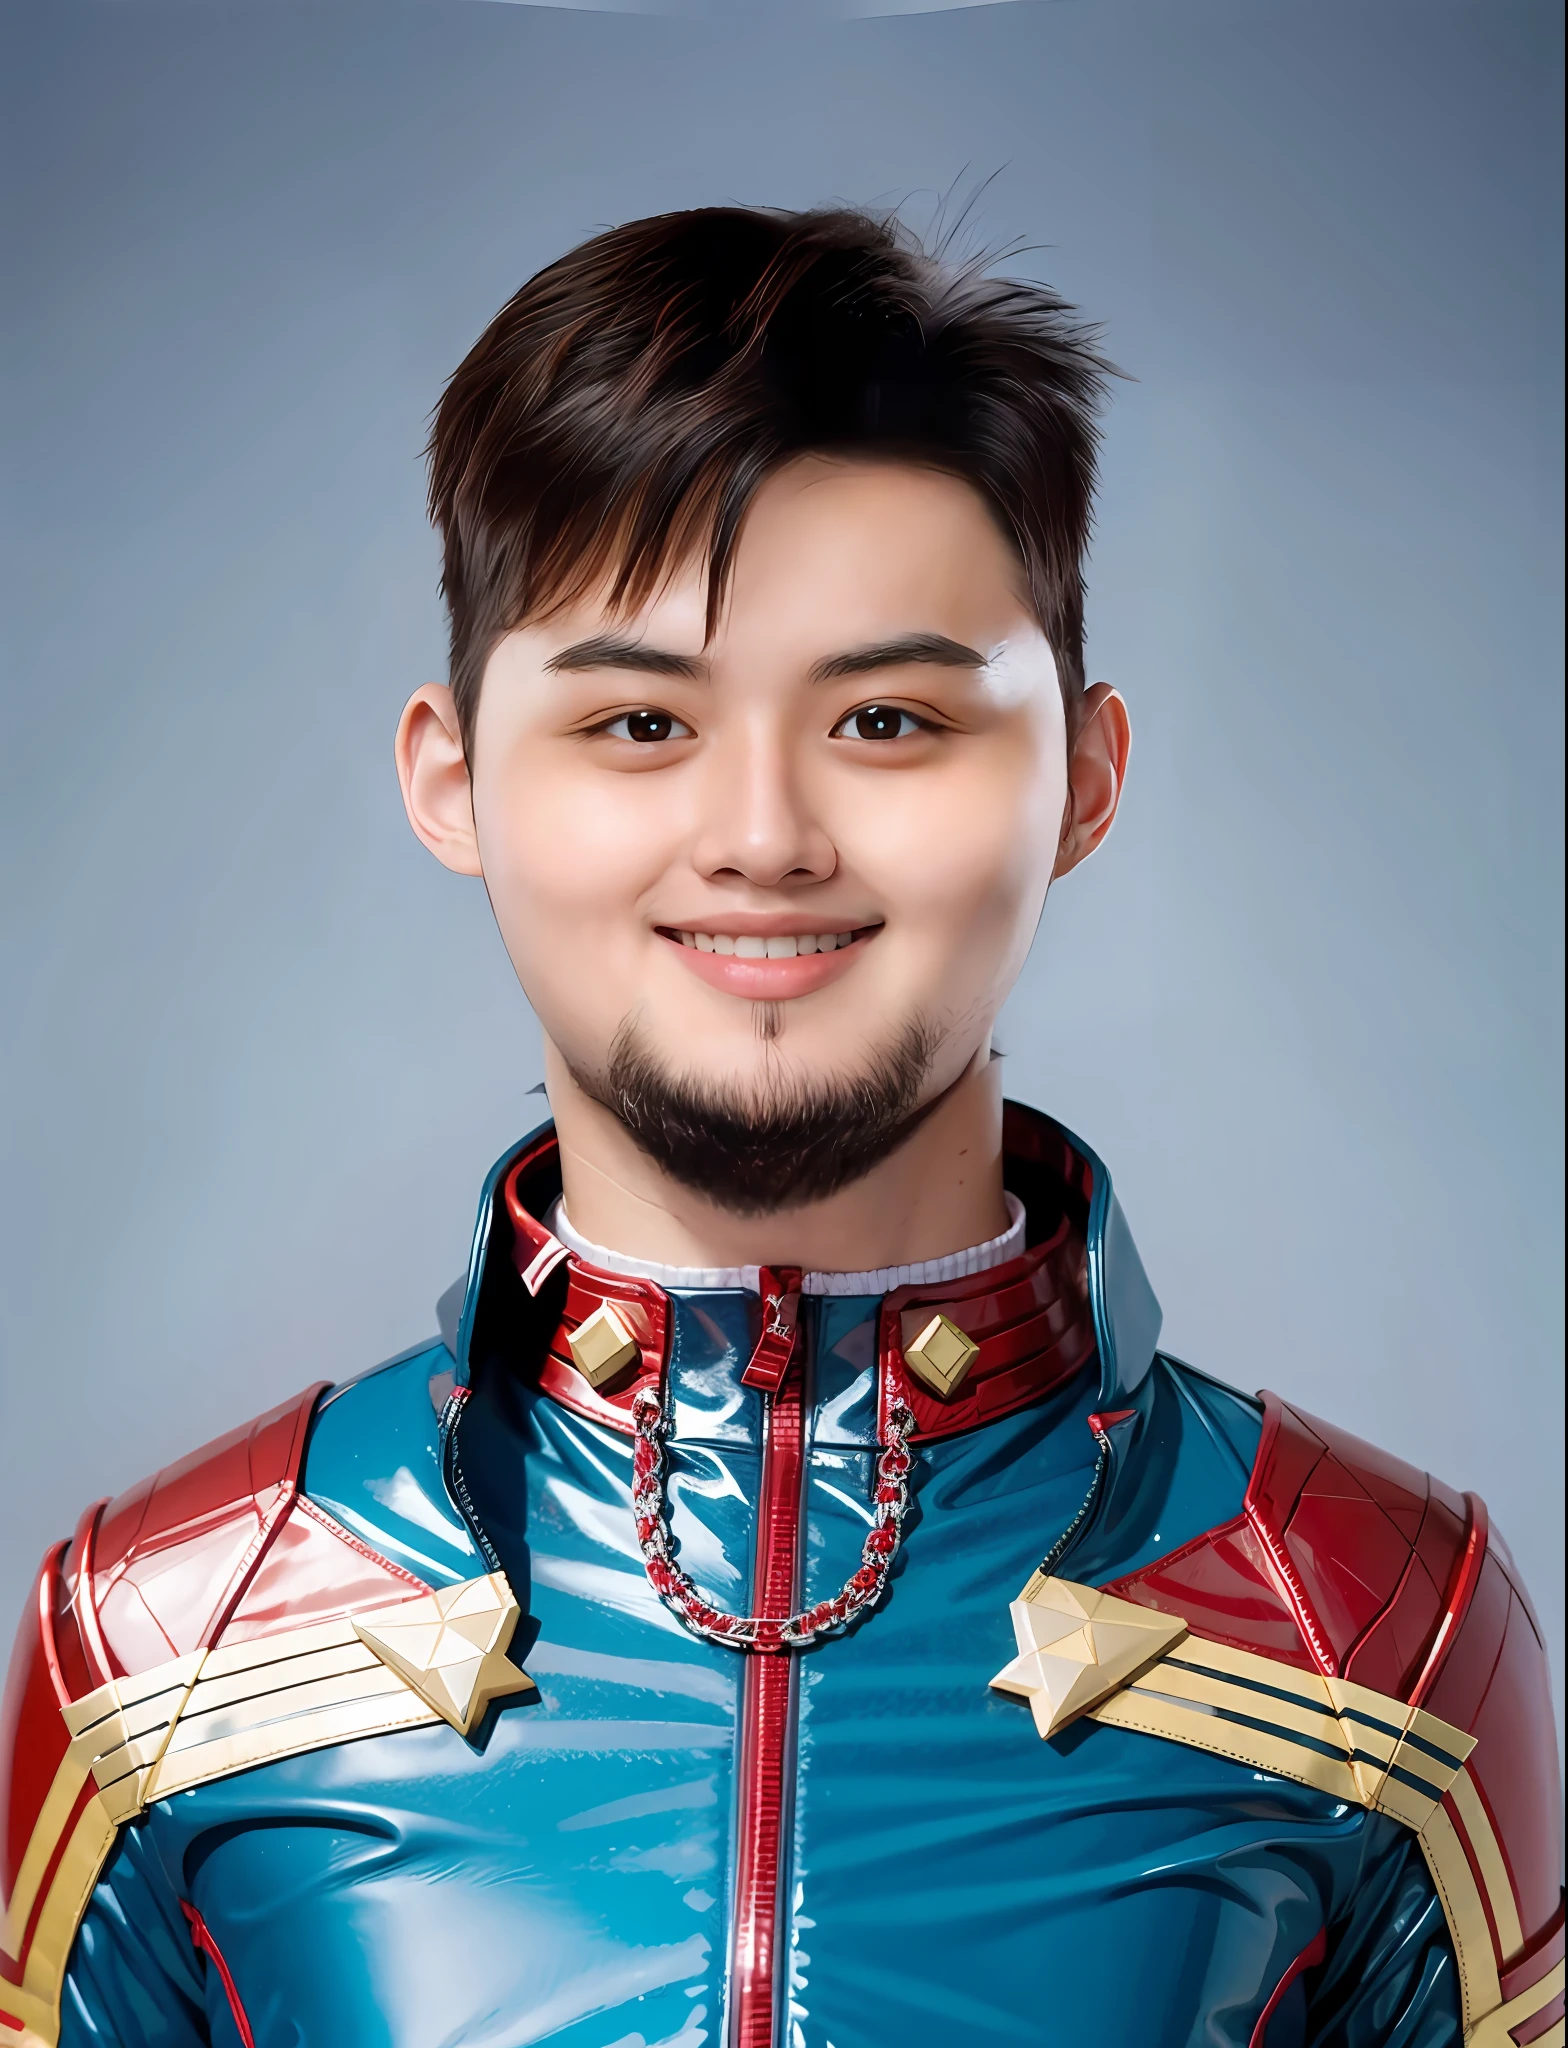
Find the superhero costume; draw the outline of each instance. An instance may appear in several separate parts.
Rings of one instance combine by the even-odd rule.
[[[571,1258],[545,1224],[560,1176],[548,1127],[504,1159],[486,1184],[459,1326],[437,1343],[329,1391],[318,1387],[105,1506],[46,1558],[10,1672],[0,2042],[337,2048],[784,2048],[984,2043],[1499,2048],[1564,2040],[1554,1736],[1538,1625],[1482,1505],[1268,1396],[1247,1399],[1156,1350],[1160,1316],[1101,1162],[1046,1118],[1008,1106],[1006,1180],[1028,1217],[1022,1256],[940,1288],[803,1298],[796,1275],[761,1273],[757,1289],[671,1290]]]

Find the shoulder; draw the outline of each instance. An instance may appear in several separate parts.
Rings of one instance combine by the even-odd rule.
[[[325,1387],[320,1382],[139,1482],[114,1499],[87,1507],[58,1565],[56,1642],[66,1670],[77,1663],[94,1686],[211,1645],[223,1628],[293,1511],[310,1420]]]
[[[486,1570],[440,1483],[440,1412],[452,1390],[451,1354],[441,1345],[422,1347],[337,1388],[315,1385],[82,1515],[73,1536],[46,1555],[18,1631],[0,1724],[0,1964],[30,2038],[54,2038],[62,1971],[76,1923],[121,1824],[146,1802],[148,1777],[172,1755],[170,1730],[215,1651],[235,1672],[267,1669],[278,1639],[354,1647],[353,1618],[404,1604]],[[270,1683],[253,1685],[252,1740],[239,1765],[345,1738],[344,1725],[316,1728],[302,1709],[280,1718],[266,1706]],[[363,1687],[369,1703],[349,1735],[437,1718],[424,1700],[378,1680]],[[362,1663],[381,1675],[376,1654],[361,1651]]]
[[[1188,1460],[1205,1450],[1238,1478],[1237,1499],[1254,1471],[1265,1420],[1264,1400],[1246,1394],[1180,1359],[1158,1351],[1151,1369],[1154,1396],[1150,1411],[1150,1424],[1161,1451],[1167,1443],[1180,1446],[1182,1456]]]
[[[4,1969],[26,2038],[51,2038],[58,2023],[59,1973],[83,1903],[118,1832],[71,1724],[82,1703],[136,1685],[142,1673],[172,1668],[212,1643],[232,1620],[294,1509],[310,1416],[323,1389],[315,1386],[81,1516],[74,1536],[46,1554],[17,1633],[0,1722],[0,1902],[5,1906]]]
[[[1556,1743],[1546,1655],[1538,1623],[1518,1573],[1479,1496],[1459,1494],[1440,1480],[1273,1395],[1265,1395],[1256,1451],[1240,1512],[1170,1555],[1118,1579],[1110,1589],[1139,1604],[1182,1616],[1196,1635],[1312,1674],[1411,1727],[1418,1711],[1473,1739],[1467,1768],[1423,1832],[1423,1846],[1444,1894],[1451,1925],[1471,1907],[1478,1934],[1463,1947],[1471,1958],[1492,1956],[1491,2000],[1530,1999],[1532,1986],[1562,1957]]]
[[[326,1394],[312,1416],[300,1488],[307,1501],[384,1556],[435,1587],[484,1573],[489,1567],[452,1500],[444,1476],[445,1430],[461,1401],[452,1354],[442,1342],[412,1350]]]
[[[82,1514],[72,1539],[49,1553],[22,1635],[42,1634],[49,1663],[67,1697],[273,1626],[327,1618],[468,1576],[479,1553],[447,1503],[440,1478],[440,1411],[452,1388],[452,1360],[444,1345],[420,1347],[341,1385],[318,1383]],[[438,1530],[451,1556],[416,1557],[418,1530],[428,1551]]]
[[[1439,1642],[1447,1655],[1487,1545],[1485,1507],[1385,1451],[1265,1393],[1240,1511],[1171,1554],[1130,1573],[1122,1582],[1131,1597],[1180,1612],[1205,1635],[1406,1699],[1431,1682],[1426,1667]],[[1216,1398],[1225,1391],[1186,1368],[1179,1368],[1181,1393],[1209,1414],[1223,1413]]]

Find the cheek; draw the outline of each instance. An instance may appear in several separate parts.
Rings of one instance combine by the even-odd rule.
[[[617,937],[624,945],[637,928],[631,913],[665,866],[668,823],[660,833],[660,816],[672,807],[656,799],[654,777],[587,775],[554,747],[522,748],[487,772],[482,763],[474,781],[475,818],[484,877],[496,917],[520,974],[545,946],[555,960],[592,948],[603,960],[605,947]]]
[[[846,807],[845,836],[853,834],[853,859],[912,943],[979,961],[982,956],[1001,964],[1028,949],[1056,856],[1065,791],[1065,770],[1026,747],[1006,758],[978,762],[940,780],[892,774],[871,799]]]

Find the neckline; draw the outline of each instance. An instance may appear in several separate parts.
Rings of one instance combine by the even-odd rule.
[[[936,1258],[890,1267],[850,1272],[804,1272],[801,1284],[802,1295],[822,1297],[880,1297],[900,1288],[940,1286],[981,1273],[1017,1258],[1026,1247],[1027,1219],[1022,1201],[1008,1189],[1003,1192],[1009,1215],[1009,1228],[990,1239]],[[682,1267],[634,1258],[589,1240],[571,1224],[562,1198],[557,1198],[542,1220],[553,1237],[578,1259],[600,1270],[652,1283],[664,1290],[685,1292],[728,1291],[761,1292],[761,1266],[753,1265],[730,1267]]]
[[[1005,1186],[1018,1194],[1026,1209],[1029,1244],[1019,1259],[944,1288],[895,1290],[880,1303],[879,1344],[885,1363],[898,1343],[890,1322],[924,1292],[926,1304],[948,1314],[944,1296],[962,1304],[975,1292],[991,1296],[1010,1294],[1013,1280],[1027,1281],[1041,1259],[1060,1255],[1059,1225],[1076,1241],[1079,1274],[1066,1276],[1075,1295],[1087,1279],[1087,1309],[1099,1358],[1099,1407],[1106,1412],[1123,1409],[1151,1370],[1162,1317],[1104,1163],[1083,1140],[1038,1110],[1009,1099],[1003,1112]],[[551,1358],[536,1367],[566,1304],[566,1318],[574,1323],[573,1294],[585,1312],[607,1299],[632,1307],[645,1368],[630,1384],[660,1380],[673,1297],[651,1283],[595,1270],[577,1260],[540,1220],[562,1190],[554,1126],[546,1119],[496,1161],[484,1184],[454,1349],[456,1385],[466,1399],[477,1375],[511,1360],[544,1392],[555,1393]],[[995,1397],[1003,1391],[971,1373],[955,1403],[933,1401],[932,1432],[945,1435],[996,1417]],[[629,1429],[629,1421],[573,1371],[561,1384],[558,1399],[599,1421]],[[704,1313],[699,1294],[687,1297],[691,1313]],[[951,1318],[966,1328],[963,1307]],[[928,1422],[916,1407],[922,1435]]]

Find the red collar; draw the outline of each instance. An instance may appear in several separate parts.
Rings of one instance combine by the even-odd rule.
[[[880,1419],[884,1432],[889,1406],[901,1398],[915,1415],[917,1440],[952,1436],[1001,1419],[1042,1400],[1081,1370],[1095,1353],[1084,1231],[1070,1185],[1049,1234],[1009,1262],[960,1280],[891,1291],[881,1301],[878,1325]],[[604,1270],[566,1252],[528,1204],[558,1187],[558,1151],[552,1130],[527,1149],[504,1178],[504,1202],[512,1226],[514,1266],[533,1295],[562,1264],[566,1267],[566,1295],[547,1354],[533,1372],[539,1389],[558,1404],[604,1425],[630,1435],[632,1400],[645,1385],[662,1388],[672,1323],[671,1297],[657,1283]],[[945,1316],[979,1345],[979,1353],[950,1399],[936,1395],[913,1376],[903,1349],[937,1313]],[[606,1386],[595,1390],[572,1363],[569,1336],[604,1304],[611,1304],[639,1347],[639,1358]],[[1068,1170],[1088,1168],[1067,1147]]]

